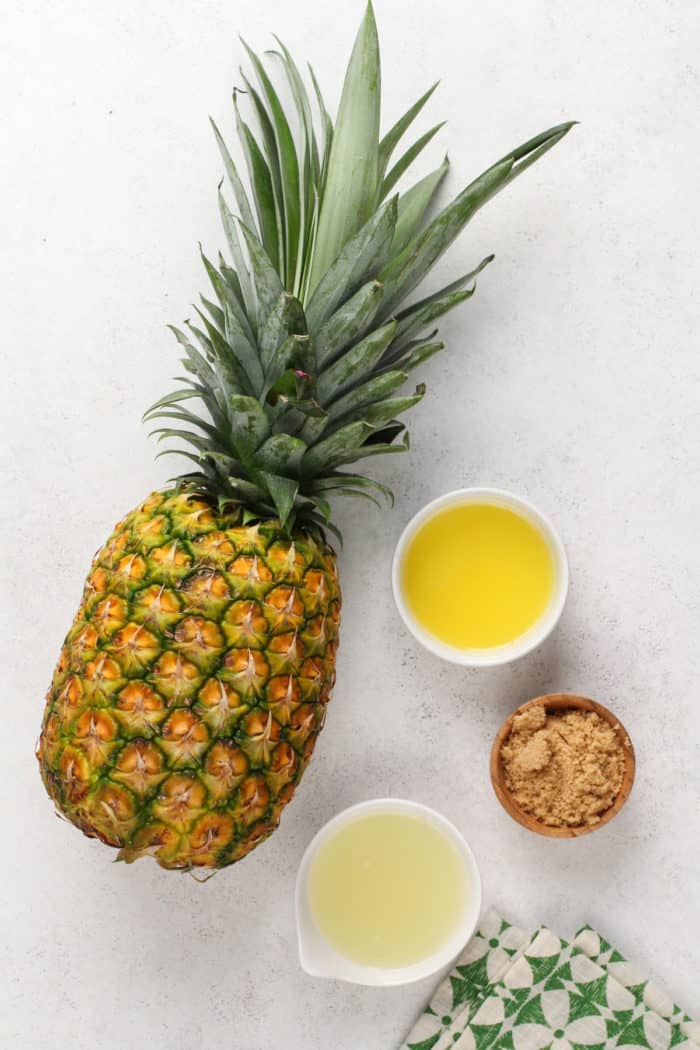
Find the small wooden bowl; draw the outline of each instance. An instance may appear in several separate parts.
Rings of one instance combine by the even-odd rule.
[[[495,793],[504,808],[512,818],[524,827],[540,835],[555,838],[576,838],[594,831],[610,822],[626,802],[633,785],[635,774],[635,754],[629,737],[624,727],[613,713],[602,705],[588,698],[572,694],[556,693],[538,697],[518,707],[506,720],[497,734],[491,753],[490,766],[491,779]],[[612,806],[602,814],[598,823],[573,827],[557,827],[545,825],[519,806],[508,788],[501,753],[501,749],[511,730],[514,717],[536,704],[543,704],[547,712],[576,709],[595,712],[613,727],[622,745],[625,757],[625,769],[620,790]]]

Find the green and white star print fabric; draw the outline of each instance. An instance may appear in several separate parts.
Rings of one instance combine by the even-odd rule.
[[[419,1018],[401,1050],[625,1050],[700,1050],[699,1026],[693,1023],[668,997],[636,971],[607,941],[587,926],[569,944],[544,927],[530,934],[508,923],[495,913],[489,912],[446,979],[440,984],[424,1014]]]
[[[648,1010],[664,1023],[658,1027],[657,1041],[670,1048],[686,1044],[685,1050],[695,1050],[696,1046],[700,1047],[700,1024],[694,1021],[657,985],[648,979],[622,956],[619,951],[588,925],[577,933],[573,945],[602,967],[625,988],[634,994],[636,1002],[641,1001]]]

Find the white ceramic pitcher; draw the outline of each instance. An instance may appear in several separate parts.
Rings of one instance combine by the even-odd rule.
[[[304,853],[298,872],[296,884],[296,915],[300,964],[310,976],[331,978],[364,985],[389,987],[417,981],[433,974],[452,961],[459,953],[476,929],[481,907],[481,882],[477,864],[470,848],[457,828],[438,812],[422,804],[407,800],[386,798],[373,800],[354,805],[335,816],[314,837]],[[406,967],[386,968],[364,966],[340,954],[328,942],[314,923],[309,900],[308,883],[310,867],[320,845],[347,823],[370,813],[388,813],[412,816],[432,824],[451,840],[461,856],[469,889],[465,911],[449,940],[440,951]]]

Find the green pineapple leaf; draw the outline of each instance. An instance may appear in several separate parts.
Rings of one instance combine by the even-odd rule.
[[[265,470],[284,476],[297,476],[307,446],[302,440],[284,433],[270,435],[256,450],[256,463]]]
[[[493,253],[482,260],[477,267],[428,296],[414,302],[409,306],[398,312],[397,316],[400,328],[404,320],[412,316],[425,307],[461,289],[472,280],[488,265],[492,262],[495,257]]]
[[[245,312],[251,324],[252,332],[256,331],[257,307],[258,302],[256,292],[257,284],[254,288],[244,257],[235,219],[220,191],[218,195],[220,215],[231,253],[236,273],[242,293]]]
[[[407,380],[407,373],[399,370],[390,370],[375,376],[366,382],[357,386],[349,392],[333,400],[328,407],[329,420],[336,420],[344,418],[350,414],[361,414],[364,408],[368,405],[383,399],[400,387]]]
[[[454,291],[447,295],[436,299],[404,317],[397,322],[396,341],[396,350],[401,350],[410,339],[422,332],[434,321],[448,312],[461,303],[472,297],[475,291],[475,285],[470,288]]]
[[[369,405],[364,413],[364,418],[375,426],[379,426],[393,421],[395,417],[415,406],[423,397],[425,393],[425,386],[420,384],[414,395],[388,399]]]
[[[272,500],[283,527],[287,525],[294,506],[299,487],[299,481],[273,474],[264,470],[257,470],[256,475],[264,484]]]
[[[278,230],[281,223],[270,170],[260,147],[249,127],[242,119],[234,97],[238,134],[246,161],[250,182],[253,189],[253,195],[258,221],[257,225],[262,243],[270,259],[279,267],[281,263]],[[252,215],[241,212],[241,219],[251,229],[255,229]]]
[[[392,255],[397,255],[406,245],[411,238],[415,235],[449,168],[449,163],[446,156],[441,165],[414,185],[399,197],[397,219],[391,250]]]
[[[337,354],[358,338],[362,336],[375,317],[383,296],[383,286],[377,280],[370,280],[345,302],[326,322],[316,334],[314,341],[320,365],[326,365],[334,360]]]
[[[318,400],[323,405],[337,395],[344,392],[349,386],[354,385],[366,377],[380,360],[396,333],[397,321],[392,321],[371,333],[344,353],[320,376],[317,385]]]
[[[282,291],[266,318],[261,328],[259,336],[259,350],[260,364],[266,374],[273,358],[279,348],[288,336],[296,335],[301,336],[306,335],[306,323],[302,306],[295,297],[286,292]]]
[[[250,226],[254,225],[253,215],[245,189],[239,176],[237,168],[223,139],[215,122],[210,116],[210,121],[224,164],[225,170],[234,193],[238,209],[244,222]],[[253,183],[254,195],[254,203],[258,203],[256,198],[257,188]]]
[[[436,353],[444,349],[445,344],[440,341],[429,341],[421,343],[419,340],[416,345],[406,349],[405,353],[395,358],[391,358],[382,364],[389,372],[397,368],[406,373],[410,372]]]
[[[305,476],[314,476],[327,467],[332,467],[345,461],[349,453],[352,457],[371,434],[374,428],[364,421],[360,420],[347,425],[311,447],[305,454],[302,461],[302,471]]]
[[[382,181],[379,192],[379,200],[385,199],[405,172],[437,133],[445,125],[444,121],[436,125],[424,134],[401,156]]]
[[[382,495],[389,504],[393,506],[394,502],[394,495],[388,487],[371,478],[358,474],[339,471],[334,471],[320,479],[311,481],[309,487],[311,492],[332,492],[336,489],[363,489],[375,491]]]
[[[259,319],[259,328],[263,325],[275,306],[283,295],[285,290],[278,274],[254,231],[241,224],[241,229],[251,261],[251,266],[257,292]]]
[[[378,170],[379,178],[383,179],[390,159],[396,147],[401,139],[437,88],[440,81],[436,81],[402,116],[392,127],[382,139],[378,147]]]
[[[393,198],[380,208],[344,247],[316,288],[306,309],[307,323],[312,334],[319,330],[338,308],[343,303],[369,278],[375,278],[378,271],[384,264],[393,238],[397,216],[397,198]]]
[[[314,290],[347,243],[368,220],[376,207],[381,80],[378,35],[372,7],[368,4],[348,65],[330,152],[310,280],[310,287]]]
[[[291,290],[295,289],[296,262],[300,232],[300,215],[299,166],[295,142],[283,107],[262,63],[256,54],[242,41],[244,47],[254,68],[268,107],[268,112],[273,130],[279,162],[284,212],[284,249],[286,286]]]
[[[230,418],[232,430],[232,443],[237,455],[244,464],[252,460],[253,455],[270,433],[270,422],[262,406],[256,398],[234,395],[230,401]]]

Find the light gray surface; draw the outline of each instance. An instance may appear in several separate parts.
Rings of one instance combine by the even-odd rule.
[[[698,223],[699,7],[690,0],[618,0],[614,4],[537,0],[500,5],[377,0],[389,119],[426,85],[443,78],[430,113],[450,118],[440,140],[453,162],[447,193],[527,136],[568,117],[583,122],[557,150],[483,212],[456,246],[442,272],[461,273],[492,249],[498,254],[472,302],[443,327],[450,348],[423,370],[430,394],[412,417],[412,453],[376,467],[398,493],[394,513],[344,505],[338,514],[348,540],[341,559],[345,601],[337,688],[317,755],[278,833],[249,860],[203,886],[144,861],[127,868],[54,817],[31,758],[46,686],[92,554],[122,513],[168,476],[169,461],[155,462],[139,413],[169,387],[177,350],[163,323],[182,319],[205,282],[195,245],[221,246],[215,197],[221,167],[206,121],[211,111],[231,135],[229,92],[241,53],[235,31],[264,48],[275,30],[299,55],[311,58],[334,103],[360,6],[270,1],[246,8],[219,0],[6,2],[0,68],[7,150],[1,198],[4,380],[1,385],[9,460],[3,481],[3,847],[0,1042],[3,1047],[120,1050],[191,1050],[196,1047],[391,1050],[430,991],[430,983],[394,991],[366,990],[306,979],[296,964],[292,884],[304,845],[339,808],[374,795],[406,795],[439,808],[467,834],[482,867],[486,899],[522,923],[549,922],[566,934],[587,918],[667,984],[687,1008],[700,1015],[699,694]],[[388,586],[391,551],[403,524],[428,498],[469,482],[494,484],[520,491],[552,514],[571,554],[572,592],[559,630],[541,650],[512,668],[477,673],[442,665],[419,650],[397,619]],[[627,724],[637,749],[640,775],[631,802],[611,827],[579,842],[542,841],[511,823],[492,796],[486,759],[494,732],[513,705],[548,690],[580,690],[612,706]]]

